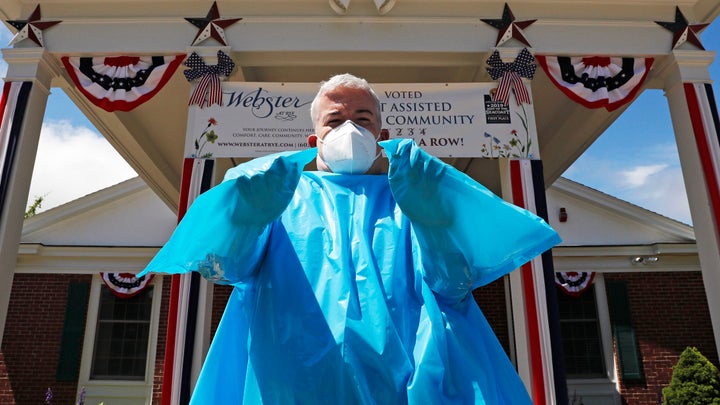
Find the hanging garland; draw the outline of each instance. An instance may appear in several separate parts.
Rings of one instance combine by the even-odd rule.
[[[595,276],[595,272],[555,272],[555,282],[558,288],[566,294],[573,297],[577,297],[581,295],[591,286]]]
[[[138,278],[136,278],[134,274],[128,273],[100,273],[104,283],[114,295],[122,299],[130,298],[142,292],[153,279],[154,275],[143,276]]]
[[[186,55],[175,56],[154,56],[76,57],[65,56],[61,58],[62,62],[75,85],[93,104],[109,112],[118,111],[129,111],[153,97],[167,83]]]
[[[556,86],[571,99],[588,108],[605,108],[612,111],[631,101],[640,89],[646,78],[654,62],[654,58],[629,58],[594,56],[590,57],[579,57],[547,56],[537,55],[536,58],[547,75]]]

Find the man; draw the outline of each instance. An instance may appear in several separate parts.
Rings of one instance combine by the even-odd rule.
[[[334,172],[327,164],[322,153],[324,143],[328,134],[337,127],[349,121],[369,131],[374,139],[388,140],[388,131],[381,129],[379,101],[375,93],[365,81],[350,75],[339,75],[332,78],[322,86],[311,106],[311,117],[315,128],[316,134],[310,136],[308,142],[311,147],[315,147],[319,138],[317,165],[319,171]],[[387,167],[382,159],[374,159],[371,167],[365,170],[360,170],[360,174],[379,174],[387,171]],[[380,157],[380,149],[373,138],[373,157]],[[346,159],[351,162],[358,159]]]
[[[471,290],[494,280],[559,242],[557,234],[535,215],[506,203],[463,174],[424,152],[409,140],[390,140],[381,127],[379,101],[366,81],[350,75],[338,75],[322,85],[310,109],[316,132],[308,140],[316,149],[282,153],[259,158],[230,170],[222,183],[198,198],[166,245],[144,271],[172,273],[199,271],[206,279],[235,286],[193,394],[193,403],[310,404],[530,404],[527,392],[472,297]],[[319,172],[302,172],[303,167],[316,155]],[[390,161],[378,158],[383,147]]]

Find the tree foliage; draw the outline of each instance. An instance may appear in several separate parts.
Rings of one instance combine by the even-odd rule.
[[[673,372],[670,384],[662,390],[665,405],[720,405],[720,372],[696,347],[687,347],[680,356],[677,363],[673,368]]]
[[[37,196],[39,197],[36,197],[32,204],[29,206],[25,212],[24,217],[26,219],[31,217],[37,213],[37,210],[41,208],[41,205],[45,197],[41,196]]]

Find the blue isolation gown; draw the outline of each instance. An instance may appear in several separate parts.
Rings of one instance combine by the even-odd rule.
[[[319,172],[302,172],[302,167],[315,156],[315,150],[276,154],[254,160],[230,170],[224,182],[198,197],[171,238],[143,272],[182,273],[196,270],[209,280],[235,286],[193,392],[192,404],[531,404],[527,391],[472,296],[472,289],[489,283],[558,243],[560,237],[543,221],[531,213],[507,203],[459,171],[429,155],[407,139],[382,142],[391,164],[388,175],[348,175]]]

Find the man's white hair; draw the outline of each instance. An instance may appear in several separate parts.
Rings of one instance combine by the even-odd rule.
[[[321,82],[319,90],[311,104],[310,111],[311,118],[314,126],[316,126],[319,118],[319,113],[317,105],[321,97],[326,93],[341,87],[366,90],[374,99],[376,106],[378,122],[381,122],[380,102],[378,96],[366,80],[348,73],[335,75],[326,81]]]

